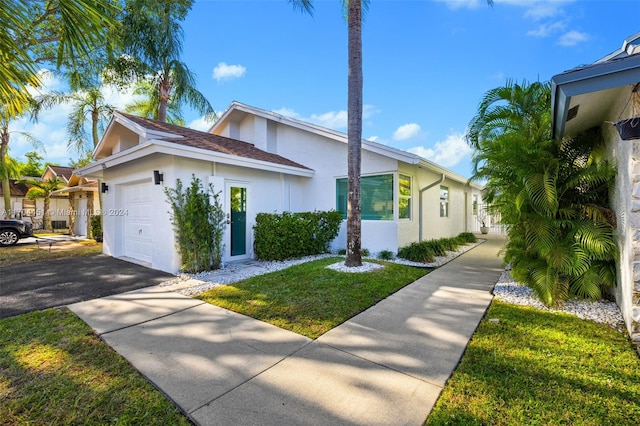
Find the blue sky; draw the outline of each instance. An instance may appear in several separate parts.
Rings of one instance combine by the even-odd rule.
[[[554,75],[578,66],[591,63],[619,48],[625,38],[640,31],[640,0],[495,0],[493,8],[483,0],[372,0],[363,27],[364,99],[363,137],[397,148],[411,151],[465,176],[470,176],[470,152],[464,141],[464,133],[485,91],[505,84],[507,80],[547,81]],[[183,25],[185,35],[183,60],[198,77],[198,87],[207,97],[217,111],[224,111],[234,100],[346,132],[347,82],[347,31],[340,0],[315,0],[315,14],[311,16],[295,11],[286,0],[198,0]],[[45,113],[37,124],[22,119],[11,124],[13,130],[30,132],[45,144],[47,161],[66,164],[76,153],[66,151],[65,118],[68,108],[62,107]],[[11,142],[11,155],[17,158],[33,148],[16,133]],[[108,98],[120,108],[131,99],[131,94],[109,91]],[[195,112],[185,111],[185,118],[190,127],[208,129]],[[60,88],[60,82],[49,80],[49,88]]]

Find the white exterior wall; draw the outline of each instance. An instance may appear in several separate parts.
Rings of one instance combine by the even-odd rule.
[[[173,232],[170,222],[169,205],[163,190],[164,185],[153,185],[153,170],[160,170],[164,172],[165,183],[170,181],[173,169],[172,158],[168,156],[153,155],[139,160],[134,164],[125,164],[104,170],[103,182],[108,185],[108,191],[102,195],[104,206],[102,210],[104,238],[103,243],[103,252],[114,257],[123,257],[125,252],[124,241],[124,221],[128,211],[124,210],[123,190],[125,186],[143,183],[150,184],[152,207],[148,213],[150,217],[153,243],[151,267],[168,272],[175,273],[179,268],[180,260],[176,253]]]
[[[299,193],[291,192],[290,211],[330,210],[336,208],[336,178],[347,177],[347,147],[345,143],[279,123],[248,115],[239,123],[232,123],[217,129],[220,134],[253,143],[258,147],[276,153],[313,169],[315,173],[313,178],[300,180]],[[410,164],[401,163],[394,159],[362,149],[362,176],[393,173],[397,179],[399,173],[410,176],[412,180],[412,210],[411,219],[402,219],[391,221],[362,221],[362,247],[374,253],[384,250],[396,251],[401,247],[419,239],[419,207],[420,189],[438,180],[441,175]],[[481,192],[462,183],[446,179],[442,184],[450,188],[450,215],[446,218],[439,218],[439,184],[423,193],[423,239],[429,239],[454,236],[462,232],[474,230],[471,221],[475,220],[472,215],[471,194]],[[331,246],[332,250],[344,249],[346,245],[346,221],[343,221],[339,234]],[[398,199],[398,189],[396,184],[394,199]]]
[[[256,117],[259,124],[254,124],[250,116],[241,122],[239,133],[241,140],[249,141],[244,136],[251,135],[254,141],[265,140],[263,148],[273,149],[277,147],[277,154],[297,162],[314,170],[315,174],[311,179],[297,178],[299,185],[292,185],[290,211],[299,211],[330,210],[336,208],[336,178],[347,177],[347,145],[341,142],[285,125],[267,125],[262,118]],[[382,250],[397,250],[394,243],[398,241],[398,229],[396,221],[372,221],[362,220],[362,247],[369,249],[373,254]],[[362,175],[394,173],[398,167],[398,161],[363,149],[362,154]],[[344,249],[346,245],[346,221],[343,221],[339,234],[330,246],[332,250]],[[265,132],[265,137],[259,137],[253,131],[259,128]]]
[[[123,186],[145,182],[151,183],[152,198],[151,219],[152,239],[151,268],[177,274],[181,266],[181,260],[175,245],[175,236],[171,220],[170,207],[163,189],[169,187],[175,188],[177,178],[181,180],[184,188],[189,186],[194,175],[201,180],[204,187],[208,187],[210,180],[214,185],[214,191],[221,192],[221,202],[226,203],[225,188],[213,182],[221,182],[247,185],[247,224],[250,240],[247,246],[248,256],[253,257],[253,230],[256,214],[262,212],[273,213],[287,210],[291,199],[300,193],[300,181],[305,179],[270,172],[174,156],[156,154],[136,161],[135,166],[122,165],[104,171],[104,181],[109,187],[108,193],[102,195],[105,206],[104,223],[104,253],[116,257],[124,257],[123,230],[124,217],[117,213],[126,207],[122,198]],[[163,175],[163,183],[159,185],[152,184],[153,170],[159,170]],[[228,231],[225,237],[225,254],[223,261],[229,261]]]
[[[640,207],[640,140],[622,141],[615,127],[609,124],[603,124],[603,135],[606,141],[609,155],[616,161],[618,170],[614,192],[611,197],[612,205],[616,212],[617,224],[616,230],[619,253],[619,258],[617,262],[617,286],[615,291],[616,299],[630,334],[635,340],[640,340]],[[628,100],[621,98],[615,107],[610,109],[610,116],[606,119],[615,123],[621,115],[620,111]]]

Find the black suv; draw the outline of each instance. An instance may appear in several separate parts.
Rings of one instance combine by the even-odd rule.
[[[33,236],[33,228],[31,223],[15,219],[7,219],[3,220],[0,220],[0,246],[8,246],[16,244],[19,239]]]

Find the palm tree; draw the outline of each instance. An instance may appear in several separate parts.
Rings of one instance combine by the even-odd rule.
[[[42,180],[27,179],[24,182],[31,185],[26,195],[28,199],[34,200],[40,198],[44,198],[43,226],[43,229],[48,230],[52,229],[50,211],[50,199],[53,192],[59,189],[63,186],[62,180],[55,178],[56,179]]]
[[[119,24],[114,18],[119,9],[118,2],[111,0],[0,0],[0,25],[3,29],[0,39],[0,50],[4,59],[0,62],[0,103],[4,117],[7,121],[23,113],[30,97],[27,86],[37,87],[41,84],[38,75],[38,64],[44,62],[54,63],[57,69],[64,65],[68,68],[73,68],[79,63],[91,62],[95,46],[109,44],[107,34]]]
[[[4,205],[5,215],[13,217],[10,198],[10,179],[20,177],[20,168],[18,163],[9,156],[9,146],[10,138],[13,133],[17,133],[21,135],[35,147],[40,147],[41,143],[28,133],[22,132],[12,132],[9,128],[9,120],[4,118],[8,115],[3,114],[4,109],[0,107],[0,177],[3,190]]]
[[[154,83],[148,80],[143,80],[136,85],[133,94],[142,97],[125,106],[125,112],[139,116],[152,119],[159,120],[158,114],[160,109],[160,102],[159,93]],[[185,124],[179,105],[174,102],[174,98],[171,98],[167,104],[166,111],[166,122],[182,126]]]
[[[596,299],[615,284],[615,258],[617,251],[614,239],[615,217],[609,206],[608,195],[616,170],[602,155],[604,142],[599,130],[592,130],[576,137],[557,142],[551,138],[550,103],[550,85],[545,83],[517,84],[509,81],[505,86],[491,90],[482,99],[477,114],[469,125],[468,142],[476,150],[473,157],[474,171],[473,179],[486,179],[485,198],[492,208],[500,213],[503,224],[508,225],[508,239],[505,249],[505,261],[511,264],[514,278],[530,286],[544,303],[552,306],[572,296],[586,297]]]
[[[192,0],[131,0],[127,5],[127,11],[123,20],[123,43],[128,54],[140,62],[145,73],[144,78],[152,83],[156,90],[151,103],[158,103],[157,120],[167,122],[167,108],[169,103],[174,103],[177,109],[185,103],[209,119],[216,119],[215,111],[204,95],[196,89],[196,79],[185,63],[179,60],[182,50],[183,33],[180,24],[192,6]]]
[[[48,109],[60,104],[72,104],[72,109],[67,118],[68,148],[74,148],[79,154],[87,150],[86,142],[88,138],[85,126],[89,119],[91,126],[91,151],[97,146],[106,124],[115,110],[115,106],[108,104],[103,95],[101,86],[96,86],[83,90],[79,90],[69,94],[54,92],[36,96],[32,116],[36,119],[42,109]]]
[[[348,37],[348,178],[347,223],[347,241],[345,265],[349,267],[361,266],[361,187],[360,183],[361,169],[362,119],[363,90],[362,49],[362,20],[363,12],[368,6],[368,0],[351,1],[341,0],[347,11]],[[313,0],[288,0],[296,9],[313,14]],[[489,5],[493,5],[493,0],[486,0]]]

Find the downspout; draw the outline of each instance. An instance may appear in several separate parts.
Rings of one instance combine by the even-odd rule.
[[[420,243],[423,239],[423,193],[429,189],[443,182],[446,178],[444,172],[440,178],[436,181],[419,190],[419,241]]]

